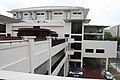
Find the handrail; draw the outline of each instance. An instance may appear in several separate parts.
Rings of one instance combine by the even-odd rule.
[[[28,40],[3,40],[5,41],[0,41],[0,44],[7,43],[11,43],[9,44],[14,43],[21,42],[19,43],[24,42],[28,42]]]

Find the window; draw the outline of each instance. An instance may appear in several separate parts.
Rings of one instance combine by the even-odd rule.
[[[40,26],[33,26],[33,28],[38,28],[39,30]]]
[[[81,14],[79,11],[78,14]]]
[[[82,36],[71,36],[72,39],[73,37],[75,41],[82,41]]]
[[[37,15],[40,15],[40,13],[37,13]]]
[[[58,13],[54,13],[54,15],[58,15]]]
[[[95,51],[92,49],[85,49],[85,52],[88,53],[93,53]]]
[[[77,12],[72,13],[75,14],[77,14]]]
[[[44,13],[41,13],[41,15],[44,15]]]
[[[105,52],[104,49],[96,49],[96,53],[104,53]]]
[[[0,33],[6,33],[6,25],[4,24],[0,24]]]
[[[81,52],[74,52],[74,55],[71,55],[70,58],[73,59],[81,59]]]
[[[64,34],[65,37],[69,37],[69,34]]]
[[[13,16],[16,16],[16,14],[13,14]]]
[[[54,15],[62,15],[62,13],[54,13]]]
[[[62,13],[58,13],[61,15],[62,15]]]
[[[73,12],[73,14],[78,15],[76,14],[81,14],[81,12]]]
[[[73,34],[82,34],[82,21],[75,20],[77,21],[72,21],[71,32]]]
[[[29,14],[25,14],[23,15],[27,15]]]
[[[71,49],[77,50],[81,50],[82,44],[80,43],[71,43]]]

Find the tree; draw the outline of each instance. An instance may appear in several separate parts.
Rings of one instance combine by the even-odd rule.
[[[117,36],[113,37],[113,40],[116,41],[120,41],[120,36]]]
[[[113,38],[111,33],[109,32],[105,32],[104,35],[104,39],[107,40],[112,40]]]

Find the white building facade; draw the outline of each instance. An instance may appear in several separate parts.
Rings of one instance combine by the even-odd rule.
[[[66,33],[68,36],[69,34],[68,41],[68,46],[67,43],[61,45],[54,49],[55,48],[50,49],[49,52],[51,52],[53,55],[51,57],[55,55],[53,54],[60,50],[64,48],[67,49],[65,53],[70,55],[66,55],[65,57],[58,66],[55,70],[57,70],[51,74],[51,71],[48,72],[52,75],[57,75],[58,71],[59,71],[63,64],[64,63],[66,62],[67,63],[63,65],[67,65],[68,66],[63,69],[67,69],[67,72],[69,67],[69,62],[77,63],[81,66],[79,67],[83,67],[84,62],[83,58],[105,58],[106,60],[106,71],[108,68],[108,59],[111,58],[116,58],[117,50],[117,42],[113,41],[103,41],[104,35],[104,28],[108,26],[87,25],[84,25],[90,22],[90,19],[87,19],[87,14],[88,16],[89,9],[81,7],[62,6],[50,6],[48,7],[37,7],[31,8],[15,9],[11,11],[10,11],[15,19],[19,19],[25,22],[15,23],[13,23],[7,24],[6,29],[6,34],[10,34],[13,36],[17,36],[17,32],[13,32],[13,30],[18,30],[18,28],[32,28],[35,26],[40,26],[40,28],[42,28],[49,29],[58,33],[58,38],[65,38]],[[34,61],[34,69],[39,66],[36,59],[36,64]],[[49,57],[50,55],[46,53],[47,57],[43,56],[43,58],[47,58],[43,60],[44,63],[44,60],[49,59]],[[32,47],[38,44],[36,43],[31,43],[35,45],[29,45]],[[42,45],[45,46],[49,49],[47,42],[46,41],[46,45]],[[73,49],[72,52],[68,49]],[[38,48],[36,46],[36,52]],[[39,58],[38,56],[38,60],[40,60]],[[48,65],[51,66],[51,65],[52,64]],[[66,72],[65,72],[66,74],[68,73]],[[46,49],[45,51],[47,51]],[[71,53],[71,55],[69,54]],[[49,61],[51,61],[50,59]],[[31,66],[33,66],[32,64]],[[51,70],[50,68],[49,70]],[[32,72],[34,72],[33,70]],[[27,46],[27,43],[26,44]]]

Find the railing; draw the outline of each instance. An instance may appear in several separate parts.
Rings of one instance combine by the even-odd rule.
[[[21,72],[34,73],[34,69],[41,65],[55,55],[60,51],[65,48],[66,48],[67,44],[64,39],[60,40],[57,40],[61,42],[56,42],[54,46],[51,47],[51,39],[49,40],[44,41],[40,41],[34,42],[34,39],[29,39],[27,40],[20,40],[4,41],[0,41],[0,69],[5,70],[9,70]],[[54,44],[55,40],[53,43]]]
[[[8,43],[12,44],[13,43],[19,43],[24,42],[28,42],[28,40],[3,40],[5,41],[0,41],[0,44]]]

